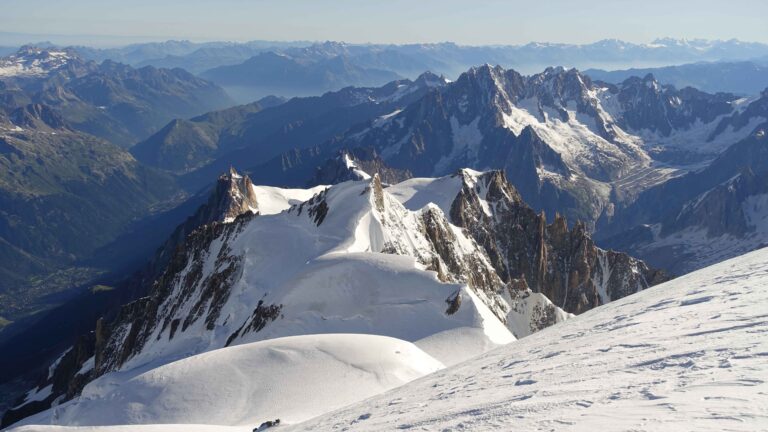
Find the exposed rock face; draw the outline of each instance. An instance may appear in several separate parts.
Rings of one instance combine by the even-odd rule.
[[[565,217],[556,215],[553,223],[548,224],[544,214],[537,214],[523,202],[516,190],[506,180],[502,171],[495,171],[476,176],[467,171],[461,171],[463,186],[461,192],[451,206],[451,221],[466,230],[485,249],[500,277],[507,283],[521,284],[545,295],[556,305],[569,312],[577,314],[669,279],[663,272],[650,268],[644,263],[625,254],[601,249],[595,246],[583,223],[578,223],[569,231]]]
[[[609,91],[618,95],[618,99],[622,107],[622,115],[617,120],[622,127],[628,130],[648,130],[660,133],[665,136],[669,136],[673,130],[685,130],[698,120],[704,123],[710,123],[720,116],[731,113],[733,109],[730,103],[738,98],[734,95],[722,93],[712,95],[689,87],[679,90],[671,86],[661,86],[651,73],[642,78],[633,77],[624,81],[619,88],[611,86]]]
[[[63,129],[69,127],[61,116],[47,105],[39,104],[31,104],[15,109],[10,115],[10,119],[14,124],[24,128],[30,128],[38,130]]]
[[[603,108],[595,84],[577,71],[551,67],[541,73],[526,78],[515,71],[487,65],[469,70],[454,83],[428,94],[392,117],[380,122],[351,129],[337,144],[346,148],[372,145],[390,167],[411,170],[414,175],[427,177],[447,175],[463,167],[504,169],[512,182],[532,206],[554,213],[555,209],[565,209],[569,215],[591,221],[599,215],[608,199],[605,189],[594,182],[610,182],[625,174],[629,166],[646,164],[648,156],[629,140]],[[581,121],[588,126],[583,130],[576,124]]]
[[[229,175],[224,175],[219,178],[215,192],[209,201],[207,207],[211,213],[204,215],[204,223],[209,223],[215,221],[231,222],[238,216],[249,212],[258,213],[258,204],[251,180],[248,176],[242,176],[237,173],[234,168],[230,168]]]
[[[183,331],[199,320],[203,320],[207,329],[212,330],[223,305],[228,298],[232,284],[242,270],[242,263],[239,257],[232,256],[226,246],[227,239],[235,235],[253,215],[244,215],[232,224],[215,223],[204,226],[190,235],[183,247],[179,248],[165,272],[155,283],[149,296],[125,306],[116,320],[105,328],[104,344],[96,349],[95,377],[117,369],[127,360],[140,351],[158,329],[169,330],[166,336],[170,340],[179,331]],[[204,274],[203,267],[206,261],[207,246],[215,241],[219,245],[213,263],[213,271]],[[196,300],[188,311],[181,312],[177,309],[194,294]]]
[[[206,204],[202,206],[182,224],[178,226],[155,255],[151,263],[153,270],[150,277],[154,279],[163,271],[167,263],[176,251],[177,247],[185,242],[188,235],[200,227],[215,222],[230,222],[241,215],[250,213],[259,214],[258,203],[250,178],[246,175],[239,174],[234,168],[230,168],[229,172],[220,176]]]

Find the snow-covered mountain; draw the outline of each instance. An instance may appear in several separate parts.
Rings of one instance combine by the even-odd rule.
[[[70,49],[43,49],[32,46],[26,46],[7,57],[0,58],[0,77],[4,78],[23,77],[44,77],[49,75],[53,72],[63,68],[72,61],[77,62],[82,62],[76,53]]]
[[[503,168],[529,204],[553,214],[557,210],[591,223],[604,214],[611,215],[615,206],[631,200],[641,191],[710,161],[726,148],[749,134],[763,118],[756,117],[749,122],[723,124],[724,120],[748,109],[752,101],[727,94],[712,95],[689,88],[680,90],[659,84],[652,76],[628,79],[619,86],[593,81],[578,71],[553,67],[533,76],[524,76],[515,71],[487,65],[469,70],[456,81],[428,94],[413,104],[350,130],[332,144],[340,148],[371,147],[393,168],[407,169],[417,176],[441,176],[463,166],[480,169]]]
[[[403,429],[434,430],[550,430],[589,431],[602,428],[609,430],[649,430],[746,431],[765,430],[768,426],[765,357],[768,353],[768,326],[764,306],[768,300],[768,250],[764,249],[707,268],[599,308],[554,327],[376,397],[287,429],[291,431],[326,431],[334,430],[383,431]]]
[[[86,417],[75,414],[84,401],[107,396],[102,390],[164,365],[192,356],[228,347],[306,334],[359,333],[386,336],[409,342],[441,365],[453,364],[539,330],[594,307],[642,290],[666,279],[665,275],[626,255],[596,248],[581,223],[569,230],[562,216],[551,224],[527,206],[501,172],[460,171],[453,175],[434,179],[413,179],[384,188],[379,177],[360,173],[363,178],[312,190],[289,190],[252,186],[247,178],[233,172],[221,179],[215,195],[231,195],[212,199],[199,213],[204,216],[214,209],[220,220],[195,229],[167,260],[168,265],[144,297],[123,307],[115,320],[101,320],[93,334],[84,336],[76,346],[63,354],[35,390],[6,415],[6,423],[38,411],[53,403],[60,406],[42,415],[46,422]],[[136,414],[133,418],[140,423],[156,421]]]

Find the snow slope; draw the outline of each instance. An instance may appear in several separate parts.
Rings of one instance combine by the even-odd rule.
[[[554,430],[563,431],[626,430],[643,431],[676,430],[768,430],[768,289],[768,248],[696,272],[601,307],[476,358],[368,400],[288,429],[292,431],[344,430],[377,431],[402,429],[423,430]]]
[[[284,423],[296,423],[385,391],[442,368],[442,364],[408,342],[388,337],[356,334],[326,334],[282,338],[221,349],[194,356],[141,373],[133,371],[105,376],[88,385],[79,399],[62,405],[40,416],[29,418],[27,422],[78,425],[150,424],[178,424],[182,423],[257,426],[265,421],[279,418]]]

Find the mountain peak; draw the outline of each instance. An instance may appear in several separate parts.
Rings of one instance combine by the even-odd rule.
[[[441,87],[449,83],[449,80],[444,76],[436,74],[430,71],[427,71],[418,76],[418,77],[414,82],[415,84],[426,87]]]
[[[234,167],[230,167],[228,173],[221,175],[218,179],[216,187],[208,202],[208,216],[206,219],[210,222],[217,221],[230,222],[235,220],[238,216],[249,213],[258,214],[259,210],[258,202],[250,178],[246,175],[242,175],[237,172]]]

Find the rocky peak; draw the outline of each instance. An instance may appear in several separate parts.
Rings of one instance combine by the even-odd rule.
[[[421,74],[414,82],[418,86],[428,88],[442,87],[448,84],[448,80],[443,76],[438,76],[432,72],[428,71]]]
[[[221,222],[228,223],[234,221],[237,217],[247,214],[259,214],[259,205],[250,178],[246,175],[239,174],[232,166],[228,172],[220,176],[205,205],[201,206],[188,222],[197,227],[215,222]]]
[[[627,78],[618,88],[618,98],[622,108],[622,113],[618,121],[623,128],[638,131],[643,129],[658,133],[664,136],[669,136],[673,130],[687,129],[697,121],[708,123],[714,120],[719,116],[730,113],[733,109],[730,103],[737,98],[732,94],[720,93],[712,95],[689,87],[679,90],[672,86],[662,86],[651,73],[642,78],[636,77]]]
[[[12,412],[25,415],[47,408],[56,397],[66,401],[77,395],[86,383],[110,371],[125,370],[187,354],[190,347],[197,352],[314,329],[320,332],[359,330],[358,317],[390,306],[377,302],[379,294],[397,288],[403,271],[434,271],[439,281],[457,286],[439,285],[440,294],[430,320],[455,320],[480,302],[519,338],[569,317],[559,306],[578,313],[659,282],[661,278],[642,263],[627,256],[597,249],[579,224],[569,231],[565,219],[558,216],[552,225],[525,204],[502,171],[480,172],[464,169],[449,177],[432,180],[433,189],[421,191],[442,199],[412,209],[404,204],[403,191],[424,187],[423,179],[385,187],[378,174],[367,180],[337,184],[272,218],[242,216],[232,223],[212,223],[196,228],[177,248],[146,297],[124,306],[112,321],[101,320],[94,334],[77,345],[78,356],[67,361],[68,368],[54,370],[52,378],[63,383],[40,407],[23,405]],[[221,177],[207,209],[200,210],[201,218],[236,203],[248,203],[250,181],[233,170]],[[384,269],[392,269],[380,292],[369,286],[367,275]],[[385,335],[389,327],[400,329],[412,323],[391,323],[384,317],[375,327]],[[399,297],[413,295],[422,303],[422,295],[405,292]],[[274,248],[274,242],[284,242],[286,247]],[[393,259],[383,254],[411,257]],[[92,368],[82,366],[92,357]],[[352,297],[364,303],[347,302]],[[420,314],[417,327],[425,322]],[[434,281],[433,273],[423,281]],[[41,385],[48,386],[50,376]]]
[[[749,167],[745,167],[740,170],[739,174],[707,191],[685,204],[679,214],[672,220],[662,226],[661,235],[669,235],[689,227],[700,227],[705,229],[708,236],[714,238],[727,233],[737,237],[742,237],[752,230],[745,212],[744,204],[748,197],[768,193],[768,174],[756,175]]]
[[[768,120],[768,88],[761,93],[761,97],[753,101],[742,110],[738,110],[731,115],[722,119],[708,139],[710,141],[714,139],[719,135],[731,127],[735,130],[740,130],[748,125],[756,119]],[[765,127],[764,124],[759,127]]]
[[[239,216],[246,213],[251,213],[258,214],[258,204],[251,180],[247,175],[240,175],[232,166],[227,174],[220,176],[217,182],[216,190],[209,203],[213,210],[211,221],[217,220],[227,222],[232,221]]]
[[[526,97],[536,97],[540,100],[542,104],[553,107],[566,107],[569,101],[573,101],[580,105],[587,103],[586,101],[588,92],[593,86],[590,78],[581,74],[577,69],[571,69],[567,70],[562,67],[553,68],[549,67],[544,72],[532,76],[528,79],[527,86]]]
[[[480,105],[485,107],[496,106],[506,110],[509,105],[516,102],[520,94],[523,87],[523,79],[521,75],[515,71],[510,69],[505,71],[501,66],[493,66],[486,64],[479,67],[473,67],[467,72],[461,75],[457,81],[455,87],[459,89],[459,93],[467,94],[480,101]]]
[[[336,157],[326,160],[324,164],[318,167],[315,174],[309,184],[310,186],[335,184],[351,180],[362,180],[368,178],[375,174],[380,176],[382,182],[389,184],[394,184],[412,177],[411,171],[402,170],[389,167],[374,149],[366,147],[339,151]]]

